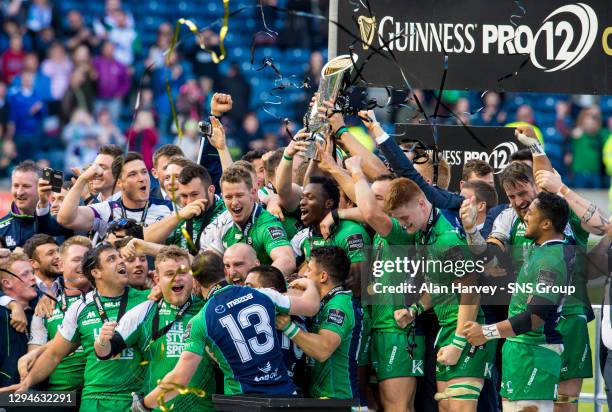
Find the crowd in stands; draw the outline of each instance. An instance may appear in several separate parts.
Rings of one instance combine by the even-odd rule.
[[[26,158],[67,172],[77,164],[89,164],[100,147],[107,144],[129,145],[130,150],[149,153],[164,144],[175,142],[190,154],[198,144],[197,122],[210,110],[210,100],[214,92],[230,93],[234,98],[235,110],[223,121],[230,135],[233,156],[239,156],[252,149],[272,149],[288,143],[282,119],[288,118],[298,125],[311,92],[316,89],[325,57],[326,24],[314,20],[285,15],[270,8],[265,15],[265,25],[277,30],[278,36],[265,31],[260,11],[244,0],[229,3],[231,10],[248,7],[231,18],[229,32],[225,40],[228,56],[221,64],[214,64],[209,53],[199,48],[200,43],[214,50],[219,50],[218,26],[206,30],[196,39],[183,27],[180,43],[166,62],[164,52],[170,48],[176,17],[189,17],[202,27],[223,15],[222,2],[208,2],[204,8],[189,1],[179,2],[176,7],[152,0],[147,2],[108,0],[104,3],[42,0],[12,0],[3,3],[2,28],[0,35],[0,178],[8,178],[12,167]],[[445,91],[442,98],[467,124],[487,126],[503,125],[513,122],[526,122],[538,127],[554,167],[576,187],[607,188],[612,170],[612,142],[608,142],[611,127],[612,97],[486,93],[482,99],[478,92]],[[263,4],[326,14],[326,1],[266,0]],[[380,119],[388,126],[409,116],[399,108]],[[179,140],[166,87],[170,88],[182,135]],[[433,93],[419,93],[429,109],[434,104]],[[283,75],[281,82],[273,69],[262,64],[267,57]],[[312,89],[298,88],[307,77]],[[273,92],[278,85],[288,83],[292,86]],[[254,62],[250,63],[252,39],[254,47]],[[446,122],[457,123],[457,119],[450,117]]]

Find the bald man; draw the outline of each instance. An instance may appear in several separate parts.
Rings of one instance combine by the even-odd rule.
[[[237,285],[243,285],[247,275],[250,269],[260,265],[256,252],[251,246],[245,243],[236,243],[228,248],[223,255],[223,260],[225,271],[226,280],[230,283]]]

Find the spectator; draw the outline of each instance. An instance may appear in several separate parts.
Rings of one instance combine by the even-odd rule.
[[[203,118],[204,100],[204,94],[195,79],[189,79],[180,87],[176,105],[176,109],[179,114],[181,114],[184,120],[193,120],[198,121]]]
[[[100,39],[93,33],[91,29],[87,27],[80,12],[76,10],[71,10],[68,14],[67,20],[68,22],[68,26],[64,31],[64,37],[67,39],[66,44],[67,48],[71,51],[76,50],[79,46],[84,45],[93,48],[97,47],[100,43]]]
[[[11,254],[6,264],[1,268],[10,272],[0,271],[0,287],[3,293],[16,301],[25,311],[27,318],[28,329],[25,333],[16,331],[13,327],[9,327],[12,317],[7,308],[0,306],[0,321],[3,326],[0,336],[0,343],[3,349],[0,353],[0,383],[2,387],[18,383],[20,379],[17,366],[19,358],[27,353],[27,346],[29,331],[33,314],[33,310],[29,302],[37,297],[35,278],[31,263],[27,256],[22,253]]]
[[[580,188],[588,188],[597,189],[602,187],[602,150],[604,142],[607,137],[603,131],[602,126],[601,114],[596,107],[590,107],[582,110],[578,116],[577,125],[572,133],[571,148],[571,153],[567,157],[567,162],[573,175],[573,185]]]
[[[125,144],[126,140],[125,136],[113,121],[108,110],[103,108],[97,112],[97,121],[95,127],[97,138],[100,145],[109,145],[107,144],[122,146]]]
[[[94,58],[93,65],[98,77],[98,99],[95,105],[96,113],[103,108],[107,109],[113,122],[117,123],[120,117],[122,99],[126,96],[130,89],[131,83],[131,77],[125,65],[119,62],[114,56],[114,45],[110,42],[105,42],[102,47],[102,51],[101,56]]]
[[[52,44],[58,41],[56,37],[55,31],[53,27],[49,27],[40,31],[40,32],[34,39],[34,49],[39,59],[40,60],[44,60],[48,56],[48,51]]]
[[[135,151],[142,154],[147,168],[150,172],[153,166],[152,158],[155,146],[158,143],[159,137],[155,127],[153,116],[149,111],[139,111],[136,117],[133,128],[129,129],[126,134],[130,150]]]
[[[55,42],[49,47],[48,58],[43,61],[41,68],[42,73],[50,79],[50,93],[53,101],[61,101],[65,94],[68,88],[73,65],[71,61],[68,57],[63,46],[59,42]]]
[[[185,122],[183,130],[184,134],[183,134],[182,138],[176,138],[174,144],[180,148],[185,155],[186,158],[194,162],[196,161],[199,152],[200,144],[200,140],[198,130],[198,125],[196,120],[190,119]]]
[[[2,79],[6,84],[10,84],[14,77],[20,73],[24,69],[25,52],[23,49],[23,37],[19,34],[15,34],[10,37],[9,49],[5,51],[0,59],[0,63],[2,72]]]
[[[119,21],[118,13],[124,13],[126,18],[126,25],[131,28],[134,27],[134,19],[130,12],[129,14],[123,10],[121,0],[106,0],[105,9],[105,15],[101,23],[106,27],[115,28],[118,24],[118,19]]]
[[[170,133],[171,111],[168,95],[166,88],[166,81],[168,81],[170,89],[170,93],[174,96],[178,95],[180,87],[187,79],[191,77],[191,69],[186,61],[184,65],[180,63],[178,52],[175,50],[169,57],[169,64],[164,66],[155,68],[152,72],[151,77],[151,87],[153,91],[154,98],[154,102],[159,118],[159,130],[163,139],[163,143],[169,143],[166,138]]]
[[[51,79],[39,69],[39,60],[37,54],[33,53],[26,53],[24,60],[24,71],[28,71],[34,73],[34,89],[37,95],[41,97],[41,99],[47,102],[51,100]],[[21,87],[21,75],[15,76],[11,85],[12,88],[17,88]]]
[[[33,0],[33,1],[27,13],[27,17],[26,26],[29,31],[34,33],[38,33],[42,30],[51,26],[53,18],[53,10],[48,0]]]
[[[501,98],[499,93],[488,91],[483,98],[484,102],[484,107],[475,117],[473,121],[473,125],[484,126],[498,126],[504,124],[507,118],[507,113],[501,109]]]
[[[89,64],[89,52],[86,46],[80,46],[75,50],[73,61],[74,65],[74,69],[71,76],[68,89],[61,103],[62,109],[62,119],[64,123],[68,122],[74,110],[78,108],[85,110],[90,113],[93,113],[93,109],[95,98],[95,73]]]
[[[185,52],[187,59],[192,62],[194,75],[199,78],[204,76],[212,79],[216,84],[220,80],[218,64],[213,63],[211,53],[202,49],[201,46],[205,45],[207,50],[218,51],[220,40],[218,34],[211,30],[204,30]]]
[[[313,51],[310,56],[308,69],[304,75],[305,78],[309,78],[310,82],[309,82],[312,90],[317,90],[320,82],[322,67],[323,69],[324,62],[322,53],[319,51]]]
[[[28,160],[17,165],[13,171],[11,177],[11,187],[12,201],[9,213],[0,219],[0,234],[4,239],[7,248],[12,249],[23,246],[28,239],[36,233],[34,216],[36,212],[36,205],[38,201],[37,183],[39,175],[39,171],[34,162]]]
[[[127,13],[122,10],[118,10],[114,13],[116,26],[112,27],[107,36],[107,40],[111,42],[115,45],[114,56],[116,60],[128,67],[130,67],[134,62],[134,56],[140,52],[140,42],[136,31],[129,25]]]
[[[70,122],[63,128],[62,139],[66,145],[65,156],[65,168],[67,171],[71,168],[92,163],[96,158],[98,151],[98,142],[93,117],[86,111],[82,109],[76,109],[73,114]]]
[[[239,133],[240,144],[243,153],[247,152],[250,149],[255,145],[259,144],[263,146],[263,134],[260,129],[259,121],[255,113],[250,112],[246,114],[242,123],[242,127]]]
[[[0,81],[0,137],[4,137],[5,132],[9,114],[8,108],[7,89],[7,85]]]
[[[17,151],[17,162],[30,158],[36,159],[39,155],[36,148],[39,147],[39,141],[43,135],[43,121],[46,114],[46,106],[42,96],[37,95],[34,86],[34,81],[35,73],[28,71],[24,71],[21,77],[21,86],[13,94],[9,96],[9,123],[7,137],[14,139]]]
[[[165,57],[164,52],[169,49],[173,35],[173,29],[170,23],[162,23],[157,30],[157,36],[155,44],[150,47],[147,59],[145,61],[145,67],[153,66],[154,67],[159,67],[165,64]],[[203,51],[206,55],[210,54]]]
[[[240,67],[238,63],[233,63],[230,67],[226,75],[222,80],[222,86],[223,92],[233,96],[233,109],[226,115],[237,124],[241,124],[246,114],[249,110],[249,106],[251,97],[251,86],[240,71]]]

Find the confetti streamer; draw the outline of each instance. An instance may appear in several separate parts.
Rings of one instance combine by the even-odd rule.
[[[158,406],[161,411],[166,412],[173,410],[173,405],[169,409],[166,405],[165,399],[165,395],[169,392],[178,391],[178,396],[182,396],[192,394],[198,397],[205,397],[206,395],[205,391],[199,388],[186,386],[174,383],[166,382],[162,383],[160,379],[158,382],[161,392],[156,401]]]

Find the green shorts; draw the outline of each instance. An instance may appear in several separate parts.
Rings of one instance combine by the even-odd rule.
[[[371,356],[372,366],[379,382],[387,379],[401,377],[420,377],[424,376],[425,340],[424,336],[410,335],[406,332],[381,331],[373,330],[371,334]],[[412,357],[409,349],[412,345]]]
[[[371,364],[370,356],[371,358],[371,322],[370,311],[368,307],[364,305],[363,310],[362,329],[361,333],[359,350],[358,357],[358,367],[364,367]]]
[[[579,315],[567,315],[560,318],[557,330],[563,337],[563,345],[564,349],[561,355],[562,362],[560,378],[561,382],[567,380],[577,378],[593,378],[592,357],[587,325],[586,317]]]
[[[80,412],[117,412],[130,411],[132,402],[131,400],[113,400],[85,399],[85,398],[81,400]]]
[[[502,348],[502,365],[501,396],[513,401],[526,400],[556,400],[561,366],[561,356],[554,351],[541,346],[527,344],[506,340]]]
[[[495,356],[497,341],[491,340],[481,347],[473,350],[471,345],[467,344],[462,353],[456,365],[449,366],[436,363],[436,379],[439,381],[448,381],[455,378],[470,377],[481,379],[491,379],[492,370],[495,360]],[[435,345],[435,354],[443,347],[451,344],[456,330],[455,326],[443,326],[439,330]]]

